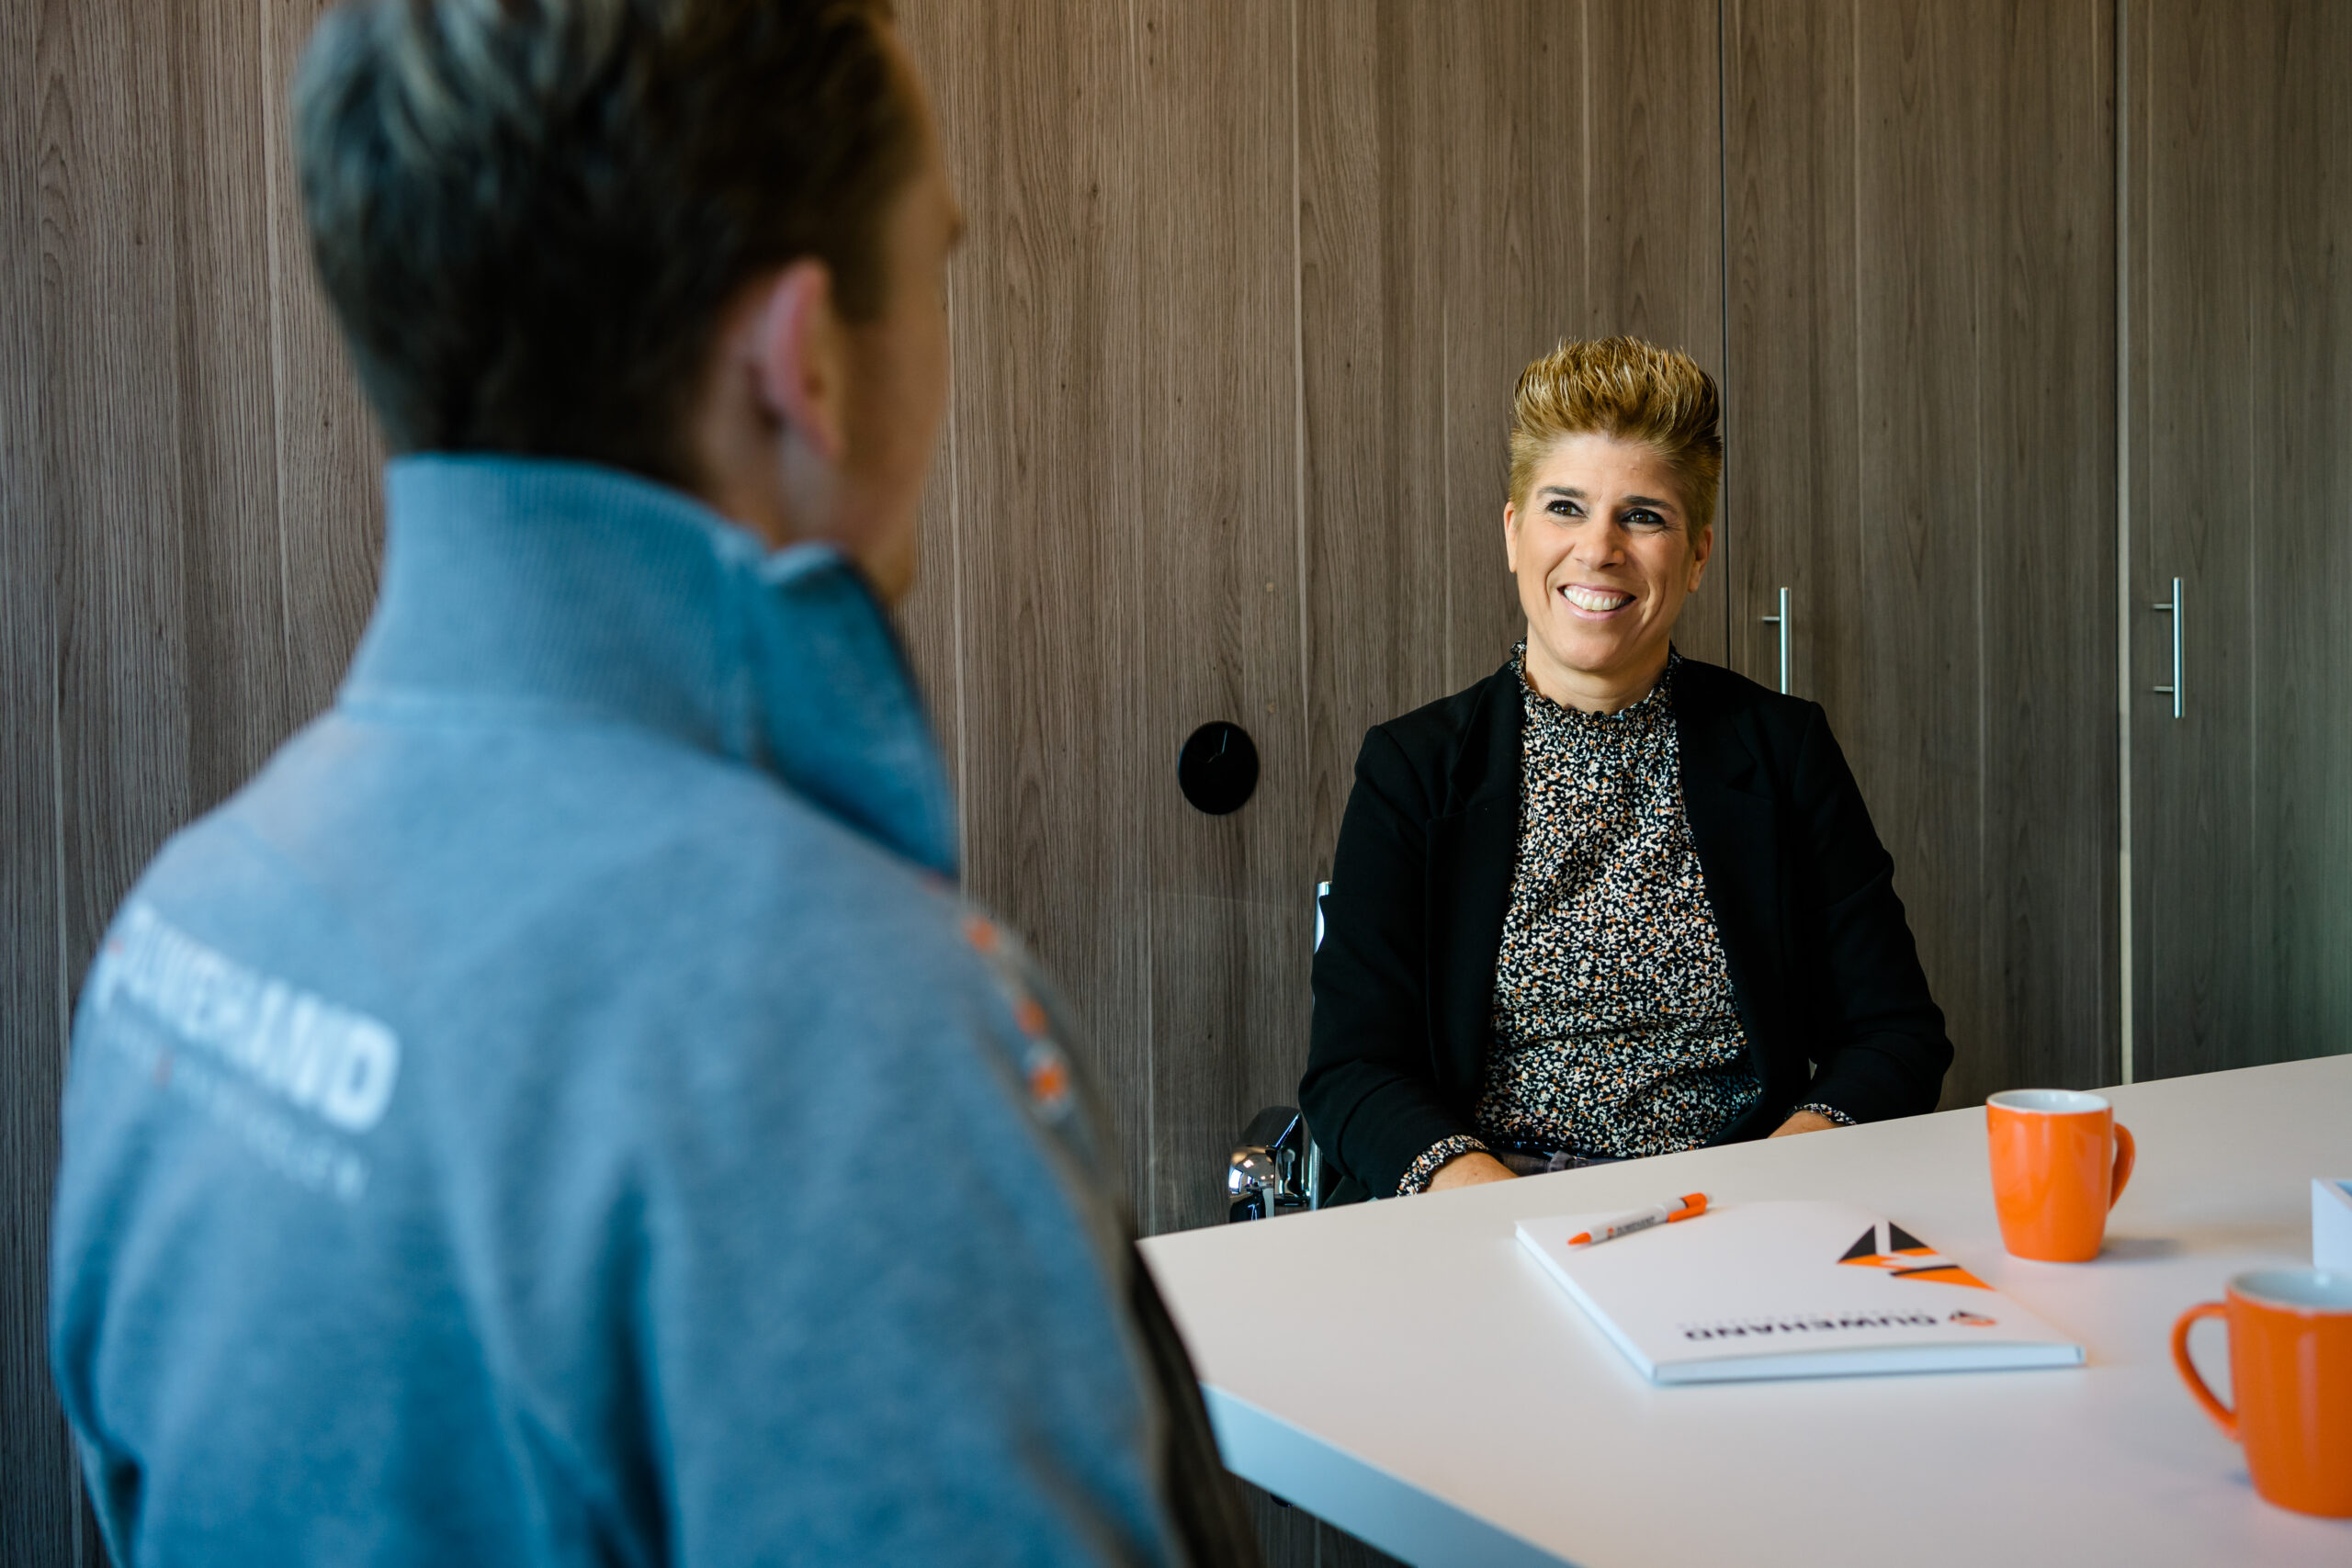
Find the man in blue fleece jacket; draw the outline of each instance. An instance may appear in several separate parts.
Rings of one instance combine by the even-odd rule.
[[[167,845],[114,919],[81,997],[54,1230],[52,1360],[111,1553],[128,1563],[1227,1563],[1254,1557],[1182,1354],[1132,1247],[1114,1157],[1057,1007],[1011,937],[957,896],[950,801],[927,724],[883,609],[911,576],[916,500],[946,388],[941,274],[958,225],[921,89],[878,5],[838,0],[375,0],[330,15],[308,51],[295,93],[303,193],[320,268],[393,448],[381,601],[336,702],[235,796]]]

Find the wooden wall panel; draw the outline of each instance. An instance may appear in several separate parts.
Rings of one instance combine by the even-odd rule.
[[[1859,553],[1850,546],[1860,464],[1855,212],[1857,106],[1854,7],[1842,4],[1770,5],[1734,3],[1726,8],[1729,369],[1724,508],[1743,547],[1725,566],[1730,664],[1768,685],[1778,684],[1777,632],[1760,622],[1783,585],[1792,592],[1792,690],[1826,704],[1845,699],[1844,681],[1862,664],[1858,620],[1821,610],[1861,602]]]
[[[2116,640],[2116,168],[2113,7],[2098,0],[2055,6],[2038,1],[1994,7],[1963,24],[1979,28],[1992,90],[1981,103],[1985,182],[1979,334],[1981,710],[1984,810],[1981,855],[1983,1031],[1948,1086],[1947,1104],[1969,1104],[1999,1089],[2030,1084],[2111,1084],[2120,1075],[2119,757],[2113,682]]]
[[[2342,97],[2352,74],[2352,28],[2340,6],[2315,0],[2265,0],[2251,5],[2157,5],[2133,7],[2134,241],[2142,260],[2133,306],[2143,480],[2135,483],[2132,534],[2137,1045],[2140,1076],[2167,1076],[2344,1050],[2352,1038],[2352,808],[2343,787],[2352,676],[2342,601],[2352,560],[2344,537],[2352,505],[2352,398],[2346,393],[2352,317],[2345,215],[2352,152]],[[2185,717],[2147,689],[2171,679],[2171,625],[2147,605],[2168,599],[2173,577],[2185,581]]]
[[[939,600],[928,601],[932,626],[912,639],[923,673],[932,693],[960,692],[960,773],[967,886],[1025,936],[1073,999],[1126,1149],[1132,1190],[1148,1204],[1150,1147],[1149,938],[1136,734],[1146,674],[1137,643],[1161,607],[1137,556],[1141,390],[1159,367],[1141,365],[1132,341],[1143,306],[1137,247],[1134,41],[1124,13],[1076,0],[974,6],[942,0],[902,7],[902,29],[936,96],[947,156],[970,227],[948,280],[954,382],[944,468],[949,502],[946,560],[932,537],[925,572],[948,567],[950,637],[938,636]]]
[[[1499,490],[1486,484],[1489,464],[1476,464],[1456,485],[1449,464],[1447,328],[1453,308],[1446,233],[1478,197],[1453,182],[1444,128],[1462,107],[1453,89],[1460,50],[1439,6],[1304,5],[1298,8],[1298,276],[1306,669],[1306,828],[1316,856],[1311,881],[1326,878],[1365,730],[1456,689],[1449,665],[1451,609],[1457,592],[1496,602],[1501,573]],[[1476,645],[1491,660],[1503,618],[1480,616]],[[1468,574],[1455,578],[1457,546]]]
[[[2185,718],[2171,720],[2168,701],[2134,692],[2136,751],[2147,762],[2135,791],[2135,815],[2145,832],[2139,880],[2145,902],[2136,958],[2147,982],[2137,1067],[2143,1077],[2201,1070],[2228,1061],[2236,1041],[2266,1034],[2267,998],[2254,987],[2257,869],[2250,859],[2257,769],[2246,705],[2256,693],[2250,638],[2221,633],[2252,605],[2255,587],[2245,520],[2256,491],[2254,409],[2260,395],[2258,246],[2276,233],[2277,167],[2255,152],[2273,131],[2279,6],[2157,6],[2146,19],[2147,77],[2138,106],[2145,112],[2150,178],[2141,206],[2145,220],[2144,351],[2152,386],[2143,526],[2135,530],[2134,642],[2143,689],[2170,681],[2170,624],[2145,606],[2169,598],[2171,576],[2184,578],[2189,667]]]
[[[2261,589],[2245,620],[2256,638],[2254,740],[2264,759],[2256,855],[2273,878],[2259,923],[2267,964],[2255,984],[2273,998],[2272,1039],[2256,1049],[2282,1059],[2352,1051],[2352,615],[2346,612],[2352,583],[2352,6],[2309,0],[2290,12],[2275,65],[2279,98],[2277,141],[2264,151],[2280,187],[2281,242],[2269,259],[2263,334],[2276,357],[2269,406],[2256,405],[2256,464],[2275,479],[2271,495],[2255,497],[2249,530]]]
[[[57,515],[43,492],[43,405],[40,392],[44,76],[33,0],[0,0],[0,1568],[40,1568],[76,1561],[77,1483],[68,1435],[45,1369],[47,1225],[58,1141],[55,1111],[64,1064],[65,990],[62,959],[56,576],[61,557]]]
[[[295,722],[287,690],[286,581],[279,545],[276,424],[271,334],[255,327],[272,320],[270,276],[255,261],[270,252],[266,102],[278,95],[266,69],[261,7],[213,6],[137,8],[133,48],[160,57],[168,73],[170,113],[163,185],[170,198],[170,385],[162,390],[177,433],[176,492],[157,518],[178,540],[187,688],[188,801],[198,812],[224,797],[262,764]]]
[[[1589,162],[1584,225],[1589,256],[1585,331],[1593,336],[1626,333],[1686,351],[1724,385],[1724,257],[1720,6],[1715,0],[1587,0],[1585,85]],[[1736,525],[1719,515],[1715,556],[1699,591],[1686,602],[1674,636],[1678,649],[1690,657],[1720,663],[1727,657],[1725,606]],[[1555,88],[1537,81],[1517,108],[1537,124]]]
[[[1447,660],[1442,692],[1461,690],[1498,667],[1526,622],[1503,552],[1501,508],[1506,498],[1510,400],[1524,364],[1566,337],[1589,331],[1589,114],[1582,104],[1589,85],[1585,43],[1585,6],[1510,3],[1441,9],[1453,46],[1444,60],[1443,152],[1444,196],[1442,333],[1447,513]]]
[[[1960,1053],[1944,1094],[1955,1105],[2021,1081],[2093,1085],[2114,1076],[2114,721],[2111,692],[2114,451],[2112,37],[2098,0],[2057,6],[1997,0],[1932,0],[1906,5],[1735,5],[1728,8],[1732,508],[1745,543],[1731,572],[1735,660],[1768,684],[1778,677],[1770,630],[1758,623],[1779,585],[1792,587],[1792,692],[1824,703],[1892,855],[1928,975]]]
[[[267,208],[266,219],[271,409],[277,466],[277,525],[283,555],[288,703],[292,720],[302,722],[328,706],[373,608],[383,542],[382,446],[311,261],[292,152],[286,89],[312,24],[334,0],[258,0],[266,88],[259,103]]]
[[[1849,748],[1903,889],[1915,890],[1910,915],[1953,1039],[1966,1049],[1948,1088],[1970,1081],[1993,1040],[1984,944],[1987,806],[1983,764],[1986,646],[1982,617],[1990,584],[1979,570],[1984,541],[1980,343],[1986,256],[1982,224],[1991,201],[1980,107],[1991,81],[1979,17],[1960,6],[1897,4],[1859,9],[1855,244],[1861,256],[1856,311],[1860,468],[1852,538],[1865,596],[1838,612],[1854,616],[1865,657],[1830,716]]]
[[[1132,351],[1148,372],[1138,408],[1138,503],[1132,519],[1144,601],[1133,640],[1143,675],[1132,757],[1144,818],[1151,950],[1151,1224],[1161,1230],[1224,1221],[1224,1163],[1238,1131],[1260,1106],[1293,1099],[1306,1033],[1315,848],[1307,839],[1297,416],[1296,305],[1291,17],[1256,0],[1139,0],[1136,6],[1137,187],[1160,196],[1137,205],[1143,289]],[[1207,817],[1183,802],[1172,765],[1182,741],[1200,723],[1238,721],[1257,739],[1262,782],[1250,803],[1227,817]]]

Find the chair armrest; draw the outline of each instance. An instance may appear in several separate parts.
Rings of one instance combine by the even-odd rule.
[[[1272,1218],[1288,1211],[1315,1207],[1321,1162],[1301,1113],[1294,1107],[1279,1106],[1263,1109],[1252,1120],[1229,1157],[1226,1186],[1229,1223]]]

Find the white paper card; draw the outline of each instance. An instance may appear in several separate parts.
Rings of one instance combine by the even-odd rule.
[[[1692,1219],[1586,1247],[1569,1248],[1566,1239],[1606,1215],[1577,1214],[1519,1222],[1519,1238],[1645,1375],[1662,1383],[2079,1365],[2084,1348],[1903,1228],[1858,1205],[1815,1201],[1730,1203]]]
[[[2312,1185],[2312,1263],[2315,1268],[2352,1272],[2352,1179],[2314,1179]]]

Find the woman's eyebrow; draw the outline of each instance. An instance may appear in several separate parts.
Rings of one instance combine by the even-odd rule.
[[[1587,498],[1585,491],[1577,488],[1554,484],[1539,487],[1537,493],[1541,495],[1556,495],[1573,499],[1582,500]]]
[[[1673,503],[1667,499],[1639,495],[1629,495],[1621,498],[1622,503],[1629,505],[1638,505],[1657,508],[1671,508]]]

